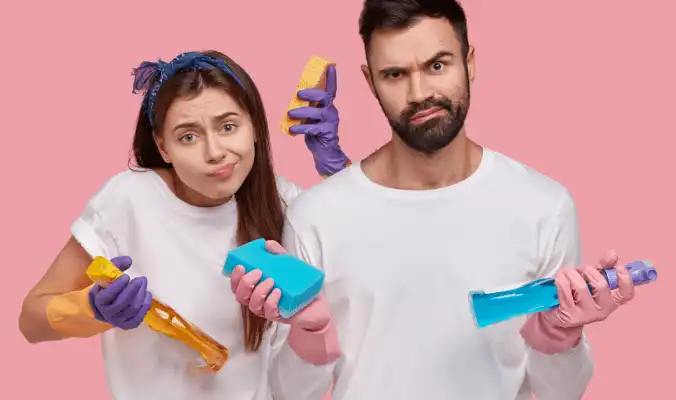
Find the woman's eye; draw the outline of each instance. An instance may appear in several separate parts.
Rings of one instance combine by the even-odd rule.
[[[196,135],[192,134],[188,134],[181,137],[181,141],[185,142],[189,142],[188,143],[193,141],[196,140]]]
[[[234,131],[235,127],[235,125],[231,124],[225,124],[223,128],[224,131],[226,132],[230,132]]]

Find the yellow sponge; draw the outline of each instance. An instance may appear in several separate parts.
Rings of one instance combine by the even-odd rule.
[[[307,63],[302,74],[293,97],[282,121],[281,126],[282,131],[292,136],[296,136],[289,131],[290,127],[303,122],[299,120],[288,117],[288,110],[311,105],[309,102],[298,98],[296,93],[303,89],[314,88],[324,90],[326,83],[326,70],[328,66],[336,64],[331,61],[319,56],[312,56]]]

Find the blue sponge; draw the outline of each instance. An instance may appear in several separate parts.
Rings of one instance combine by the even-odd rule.
[[[235,267],[242,265],[247,273],[258,268],[262,273],[261,282],[269,278],[273,279],[275,288],[281,290],[281,296],[278,307],[280,314],[283,318],[289,318],[309,304],[318,296],[322,288],[325,276],[324,272],[288,254],[272,254],[265,249],[265,239],[257,239],[230,251],[225,262],[223,272],[226,276],[230,276]]]

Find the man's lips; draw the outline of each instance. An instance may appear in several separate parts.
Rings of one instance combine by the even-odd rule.
[[[410,119],[412,122],[423,119],[439,112],[443,110],[443,108],[441,107],[433,107],[419,112],[413,115]]]

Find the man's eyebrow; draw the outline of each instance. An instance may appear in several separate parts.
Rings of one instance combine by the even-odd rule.
[[[428,66],[436,62],[445,57],[455,57],[455,54],[453,52],[442,50],[436,53],[431,57],[423,62],[423,65]],[[386,67],[380,70],[379,73],[381,75],[386,75],[396,73],[400,73],[408,71],[403,67],[393,66],[390,67]]]
[[[451,58],[455,56],[455,54],[449,51],[441,50],[436,53],[430,58],[424,62],[424,65],[429,65],[440,60],[441,59],[445,57],[451,57]]]

